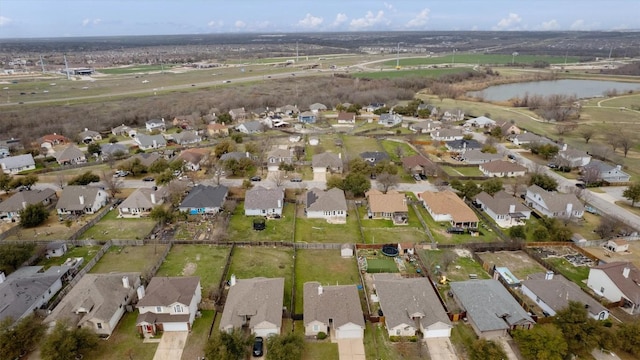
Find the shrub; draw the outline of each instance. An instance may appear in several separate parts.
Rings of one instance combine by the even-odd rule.
[[[323,340],[327,338],[327,334],[323,332],[319,332],[316,336],[318,340]]]

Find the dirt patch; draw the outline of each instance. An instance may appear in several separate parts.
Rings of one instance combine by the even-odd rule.
[[[472,256],[471,252],[469,250],[465,249],[457,249],[457,248],[453,250],[459,258],[460,257],[464,257],[471,258]]]
[[[194,274],[197,268],[197,264],[189,262],[184,267],[182,271],[182,276],[190,276]]]
[[[490,268],[493,265],[500,267],[506,267],[516,276],[521,279],[525,279],[527,275],[538,272],[543,272],[547,270],[523,251],[502,251],[498,252],[490,252],[480,253],[476,254],[485,262],[485,270],[488,264]]]

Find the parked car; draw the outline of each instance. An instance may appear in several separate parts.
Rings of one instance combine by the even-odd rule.
[[[152,177],[146,177],[142,179],[142,181],[149,182],[155,181],[156,180]]]
[[[418,181],[422,180],[419,174],[414,174],[413,177],[416,181]]]
[[[423,180],[427,180],[427,176],[424,174],[419,174],[419,175],[422,181]]]
[[[253,352],[252,353],[254,357],[259,357],[263,356],[264,352],[264,339],[261,337],[256,337],[254,340],[253,348]]]
[[[295,177],[297,178],[293,178],[289,181],[294,182],[302,182],[302,178],[299,178]]]
[[[261,177],[259,176],[254,176],[250,178],[250,180],[256,182],[261,181]]]

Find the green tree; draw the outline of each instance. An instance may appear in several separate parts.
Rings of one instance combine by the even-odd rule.
[[[163,172],[155,177],[156,184],[159,185],[164,185],[170,183],[175,177],[173,173],[170,169],[168,169]]]
[[[549,231],[545,228],[540,226],[535,228],[532,234],[534,240],[540,242],[549,240],[549,235],[550,237]]]
[[[16,359],[22,355],[32,350],[39,340],[42,335],[44,335],[45,329],[37,318],[33,315],[29,315],[12,326],[13,320],[10,318],[5,318],[0,324],[0,352],[4,358],[11,359]]]
[[[86,171],[86,172],[71,179],[68,183],[68,185],[87,185],[94,182],[98,182],[101,180],[100,179],[99,175],[94,174],[90,171]]]
[[[283,335],[278,335],[268,338],[267,345],[268,350],[266,354],[266,360],[301,360],[303,353],[305,344],[302,335],[293,332],[289,332]]]
[[[489,340],[482,339],[478,339],[473,342],[469,350],[469,359],[472,360],[504,359],[507,359],[507,356],[502,347],[499,343]]]
[[[625,351],[636,356],[640,357],[640,320],[637,319],[632,322],[626,322],[619,325],[617,330],[616,335],[620,348]]]
[[[169,169],[172,171],[183,170],[184,164],[184,160],[179,159],[172,161],[169,165]]]
[[[393,175],[397,175],[398,173],[398,166],[390,162],[385,160],[380,162],[376,164],[374,168],[375,170],[374,172],[377,174],[387,173]]]
[[[114,135],[109,138],[109,143],[113,144],[118,143],[118,141],[117,137]]]
[[[371,187],[371,183],[369,179],[365,175],[358,173],[354,173],[352,172],[347,175],[344,181],[344,190],[352,193],[354,196],[359,197],[363,196]]]
[[[517,343],[521,353],[525,359],[536,360],[563,360],[567,353],[568,347],[562,333],[557,327],[552,324],[540,324],[529,330],[515,330],[512,336]]]
[[[491,129],[490,134],[493,137],[497,138],[501,138],[503,134],[502,135],[502,131],[501,127],[497,126],[496,126]]]
[[[46,208],[42,203],[28,204],[24,209],[19,212],[20,216],[20,225],[26,228],[36,227],[41,224],[48,219],[49,213]]]
[[[482,190],[492,196],[503,189],[503,183],[501,179],[497,178],[492,178],[482,183],[481,188]]]
[[[334,188],[338,188],[344,190],[344,180],[342,177],[335,175],[331,175],[327,180],[326,184],[326,188],[329,189]]]
[[[252,340],[248,333],[246,335],[242,329],[236,328],[230,333],[223,331],[214,331],[205,348],[205,355],[207,359],[226,360],[243,360],[249,356]]]
[[[152,173],[157,174],[164,172],[165,170],[169,168],[169,163],[166,159],[162,158],[160,158],[152,163],[148,168],[148,172]]]
[[[101,153],[101,148],[100,144],[96,143],[90,143],[87,147],[87,152],[91,155],[96,154],[100,155]]]
[[[170,208],[163,206],[155,206],[151,211],[149,215],[151,219],[158,222],[163,224],[170,223],[175,218],[175,214]]]
[[[349,169],[351,173],[359,173],[367,176],[373,172],[372,167],[366,161],[359,157],[349,161]]]
[[[65,322],[58,322],[53,330],[45,339],[41,347],[41,357],[45,360],[75,360],[83,355],[88,351],[97,347],[99,340],[97,334],[90,330],[82,327],[69,328]]]
[[[525,228],[523,225],[519,225],[515,226],[512,226],[509,230],[509,235],[511,238],[522,239],[526,239],[526,235]]]
[[[15,270],[33,255],[35,248],[35,244],[18,244],[7,243],[0,245],[0,270],[8,274]]]
[[[142,164],[141,160],[139,158],[135,158],[131,160],[124,163],[120,165],[121,169],[122,170],[129,171],[135,176],[139,175],[143,173],[146,173],[148,170],[146,166]]]
[[[467,199],[472,199],[482,191],[480,187],[472,180],[469,180],[462,184],[460,192],[463,197]]]
[[[235,141],[235,143],[239,144],[243,142],[243,135],[240,133],[234,133],[230,136],[233,141]]]
[[[484,145],[481,150],[482,154],[483,153],[497,154],[497,148],[492,145]]]
[[[229,140],[224,140],[216,145],[214,148],[214,152],[216,157],[219,158],[224,154],[232,152],[236,150],[236,146],[235,143]]]
[[[35,174],[29,174],[27,175],[22,177],[21,180],[21,185],[25,186],[26,188],[31,189],[31,187],[37,183],[39,179],[37,175]]]
[[[2,171],[0,171],[0,190],[6,191],[7,192],[13,188],[10,186],[12,182],[12,177],[8,174],[6,174]]]
[[[567,307],[557,312],[553,323],[559,328],[565,339],[567,344],[569,353],[577,354],[590,353],[599,343],[599,338],[601,334],[601,324],[596,320],[588,316],[587,310],[581,302],[570,301]]]
[[[553,191],[557,190],[558,184],[556,180],[548,175],[539,173],[535,173],[531,175],[529,181],[529,185],[536,185],[547,191]]]
[[[222,114],[217,115],[217,121],[223,124],[228,124],[232,122],[232,118],[230,114],[226,113],[222,113]]]
[[[640,201],[640,182],[636,182],[623,191],[623,197],[631,201],[631,206],[634,207],[636,202]]]

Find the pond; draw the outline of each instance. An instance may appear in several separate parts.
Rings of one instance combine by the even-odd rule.
[[[631,90],[640,91],[640,83],[634,83],[610,81],[563,79],[564,80],[541,81],[509,84],[493,86],[480,91],[467,92],[467,96],[479,96],[488,101],[505,101],[517,97],[522,98],[525,94],[546,96],[554,94],[574,95],[580,98],[600,97],[607,91],[614,89],[619,93],[624,93]]]

